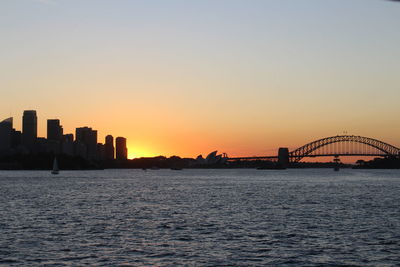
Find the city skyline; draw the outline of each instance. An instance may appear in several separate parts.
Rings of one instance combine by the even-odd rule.
[[[9,155],[38,154],[36,153],[70,156],[77,156],[90,161],[104,162],[116,160],[121,162],[130,159],[128,155],[127,140],[125,137],[117,136],[114,143],[114,135],[107,134],[104,139],[104,144],[98,138],[98,131],[87,126],[79,127],[75,127],[75,134],[71,133],[64,133],[63,127],[59,119],[47,119],[47,134],[45,138],[37,135],[37,127],[38,119],[36,110],[24,110],[22,118],[22,131],[18,131],[14,126],[14,118],[10,117],[0,121],[0,154],[4,156]],[[212,162],[214,158],[217,162],[222,159],[225,163],[228,159],[235,161],[247,160],[251,161],[256,160],[270,160],[277,159],[287,165],[291,156],[295,162],[304,158],[310,157],[311,159],[304,161],[319,162],[329,162],[332,157],[339,160],[339,156],[345,157],[344,163],[353,163],[378,157],[397,157],[400,153],[397,147],[376,139],[344,133],[344,135],[339,135],[323,138],[309,143],[292,151],[285,147],[280,147],[277,153],[273,153],[266,155],[257,155],[241,157],[230,157],[225,153],[217,155],[217,151],[210,152],[205,160],[201,154],[196,157],[196,162],[202,164]],[[348,158],[358,156],[358,158],[352,160]],[[176,154],[170,158],[180,157]],[[166,157],[162,155],[157,155],[164,158]],[[315,160],[316,156],[321,159]],[[307,151],[312,147],[311,151]]]
[[[98,131],[87,126],[80,127],[76,127],[74,133],[65,133],[62,125],[59,119],[47,119],[47,133],[46,137],[38,135],[38,118],[36,110],[24,110],[22,118],[22,131],[15,127],[13,117],[6,118],[0,121],[0,156],[5,157],[37,155],[35,156],[46,155],[74,157],[78,157],[91,162],[107,162],[116,160],[122,162],[128,160],[127,147],[127,139],[118,135],[115,140],[115,147],[113,136],[109,134],[104,138],[104,143],[98,139]]]
[[[400,0],[5,0],[0,1],[0,265],[15,266],[347,266],[399,266],[400,198]]]
[[[14,117],[14,128],[22,129],[21,110],[38,109],[38,135],[46,135],[46,118],[60,118],[65,132],[74,132],[75,127],[89,125],[99,132],[99,140],[104,140],[108,132],[118,133],[127,138],[129,158],[156,155],[194,157],[217,149],[231,156],[264,155],[275,153],[280,146],[295,148],[309,141],[344,133],[376,137],[400,147],[400,133],[398,100],[400,96],[399,57],[400,38],[397,33],[400,22],[400,5],[392,1],[364,0],[326,2],[308,1],[255,1],[250,4],[244,1],[203,1],[199,3],[184,3],[180,1],[128,2],[84,1],[3,1],[0,5],[2,32],[0,51],[4,54],[0,66],[2,78],[0,108],[1,118]]]

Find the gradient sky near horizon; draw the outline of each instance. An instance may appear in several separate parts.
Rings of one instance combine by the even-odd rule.
[[[129,157],[164,155],[195,156],[217,150],[231,156],[275,154],[279,146],[294,148],[316,139],[345,133],[373,137],[400,147],[400,29],[400,4],[392,1],[376,0],[337,0],[333,1],[305,0],[206,0],[199,1],[165,0],[122,1],[115,0],[1,0],[0,6],[0,119],[14,116],[14,128],[21,129],[22,110],[34,108],[38,112],[40,136],[46,136],[46,118],[60,118],[66,133],[75,131],[75,127],[90,126],[99,131],[99,142],[108,134],[128,137]]]

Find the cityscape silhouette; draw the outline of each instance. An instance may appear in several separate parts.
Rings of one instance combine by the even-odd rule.
[[[74,169],[79,168],[102,168],[131,167],[136,168],[165,167],[175,169],[181,169],[185,167],[210,167],[225,168],[241,166],[253,167],[258,165],[259,169],[297,167],[299,162],[304,158],[333,157],[336,162],[340,162],[339,157],[374,157],[378,160],[385,159],[379,163],[383,167],[400,168],[400,149],[394,146],[378,140],[366,137],[350,135],[335,136],[321,139],[311,142],[292,151],[284,147],[279,148],[276,155],[237,157],[230,157],[225,153],[218,155],[216,150],[204,158],[200,154],[196,159],[190,158],[182,159],[176,155],[168,160],[164,157],[146,158],[147,163],[128,162],[127,139],[123,137],[116,137],[114,146],[114,136],[106,135],[104,144],[98,142],[97,131],[87,126],[76,128],[75,134],[64,134],[62,126],[59,119],[47,119],[47,138],[38,137],[37,130],[37,114],[35,110],[24,110],[22,132],[14,129],[12,117],[3,120],[0,125],[0,158],[3,158],[2,169],[21,168],[50,168],[50,158],[63,156],[68,158],[66,162],[81,161],[86,161],[87,164],[75,165]],[[38,165],[23,165],[21,156],[26,158],[31,156],[47,158],[47,163]],[[365,161],[360,160],[357,167],[366,166]],[[68,165],[63,165],[67,168],[72,168]]]
[[[400,76],[400,0],[285,1],[281,0],[204,0],[198,1],[166,0],[0,0],[0,266],[14,267],[35,266],[305,266],[400,266],[400,126],[399,122]]]

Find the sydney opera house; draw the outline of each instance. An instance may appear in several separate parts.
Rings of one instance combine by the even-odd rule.
[[[213,151],[205,158],[204,159],[202,155],[199,155],[196,159],[196,164],[201,165],[210,165],[221,164],[225,164],[227,160],[227,158],[225,154],[217,154],[218,151]]]

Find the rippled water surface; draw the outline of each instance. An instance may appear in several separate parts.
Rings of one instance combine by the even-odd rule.
[[[333,265],[354,266],[400,266],[400,170],[343,170],[334,173],[331,169],[309,169],[280,171],[262,170],[155,170],[146,172],[141,170],[119,170],[62,172],[57,176],[51,176],[49,172],[33,171],[0,171],[0,265],[12,266],[37,265],[98,265],[109,266],[128,265],[139,266],[143,265],[250,266],[278,265],[307,266]]]

